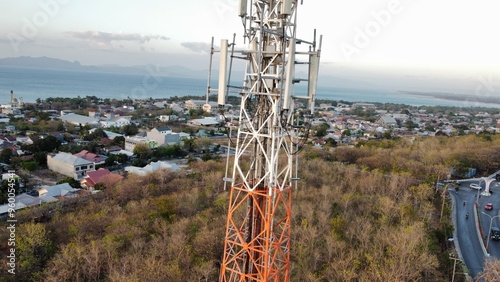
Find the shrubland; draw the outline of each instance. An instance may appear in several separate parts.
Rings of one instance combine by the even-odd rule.
[[[459,172],[474,166],[482,176],[497,171],[500,152],[500,137],[492,135],[480,136],[473,136],[425,138],[370,141],[353,148],[341,147],[328,150],[306,148],[299,154],[299,183],[293,194],[291,268],[291,281],[449,281],[452,273],[446,240],[449,235],[449,223],[440,219],[440,194],[435,192],[435,180],[446,178],[451,168]],[[188,170],[175,173],[163,170],[143,177],[131,175],[116,187],[109,187],[94,196],[65,201],[54,206],[43,206],[18,213],[20,224],[17,235],[19,260],[16,279],[4,275],[1,281],[217,281],[220,261],[222,257],[228,198],[228,191],[224,191],[222,178],[225,170],[225,161],[210,160],[205,162],[192,162]],[[45,222],[35,222],[31,219],[41,212],[50,213],[50,219]],[[7,235],[2,232],[0,236],[2,251],[6,250]],[[2,270],[7,265],[2,256]]]

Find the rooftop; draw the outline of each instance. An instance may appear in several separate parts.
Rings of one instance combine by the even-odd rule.
[[[53,158],[55,160],[76,166],[81,165],[86,165],[93,164],[93,162],[87,160],[77,156],[75,156],[69,153],[63,152],[61,152],[51,158]]]

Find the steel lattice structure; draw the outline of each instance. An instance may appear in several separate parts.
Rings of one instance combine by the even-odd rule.
[[[232,178],[224,248],[224,254],[221,266],[220,281],[289,281],[290,271],[290,246],[292,190],[294,158],[298,136],[293,125],[293,115],[292,90],[294,81],[295,57],[300,54],[309,56],[309,102],[314,106],[314,99],[320,48],[316,49],[316,42],[310,43],[296,39],[297,0],[240,0],[239,13],[245,28],[245,39],[249,44],[249,50],[241,52],[247,61],[246,73],[241,91],[241,103]],[[310,45],[309,50],[301,53],[296,51],[296,43],[305,43]],[[219,96],[224,89],[219,87]],[[221,50],[221,55],[227,52]]]

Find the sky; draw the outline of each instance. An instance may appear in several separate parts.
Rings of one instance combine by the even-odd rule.
[[[360,79],[373,83],[382,83],[383,79],[396,78],[393,83],[440,84],[440,89],[468,83],[469,90],[484,85],[481,89],[500,94],[500,38],[498,31],[500,24],[500,1],[496,0],[355,0],[351,1],[331,0],[299,0],[297,27],[298,37],[312,42],[314,29],[323,36],[320,73],[328,74],[347,79]],[[0,0],[0,9],[3,13],[0,19],[0,57],[32,56],[36,57],[45,56],[79,62],[85,65],[117,64],[126,66],[151,64],[164,65],[181,65],[189,68],[208,69],[208,53],[212,35],[218,45],[223,38],[231,39],[236,34],[236,46],[243,49],[243,26],[237,14],[238,0],[146,0],[142,1],[118,0],[99,1],[95,0]]]

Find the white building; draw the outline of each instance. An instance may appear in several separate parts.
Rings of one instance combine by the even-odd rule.
[[[194,119],[189,121],[188,123],[193,125],[202,126],[213,126],[221,124],[222,121],[219,119],[215,117],[206,117],[202,119]]]
[[[104,132],[109,139],[115,139],[113,138],[123,136],[125,135],[109,131],[104,130]],[[92,133],[96,131],[98,129],[96,128],[92,129],[90,129],[89,132]]]
[[[57,154],[51,154],[47,155],[47,164],[49,169],[55,172],[71,177],[76,180],[79,180],[85,176],[87,171],[91,171],[96,169],[93,162],[92,162],[65,152],[61,152]]]
[[[161,146],[165,144],[176,144],[180,142],[180,135],[176,133],[173,133],[171,129],[169,127],[165,126],[163,127],[159,127],[155,128],[148,132],[147,133],[147,139],[156,141],[157,145]]]
[[[125,150],[132,152],[133,152],[136,145],[139,144],[146,144],[151,148],[155,148],[158,146],[156,141],[154,140],[149,140],[148,138],[136,136],[131,137],[127,136],[125,139]]]
[[[178,116],[176,115],[161,115],[158,117],[158,121],[159,120],[163,122],[174,121],[178,120]]]
[[[163,169],[167,169],[172,171],[174,172],[179,170],[179,166],[174,163],[159,161],[157,162],[152,162],[143,168],[132,166],[125,167],[125,171],[129,173],[135,174],[143,176],[149,173]]]
[[[110,117],[109,119],[103,120],[100,121],[101,126],[105,128],[114,127],[120,127],[128,125],[132,124],[131,123],[131,116],[119,116],[117,117]]]
[[[203,100],[187,100],[185,103],[185,108],[189,110],[194,109],[192,110],[197,110],[203,108],[204,104],[205,106],[205,101]]]
[[[376,122],[376,123],[381,125],[384,126],[395,126],[397,125],[397,121],[391,116],[389,115],[383,115],[383,116],[379,118]]]
[[[60,197],[77,197],[76,192],[80,190],[81,189],[76,189],[72,187],[67,183],[63,183],[58,185],[50,186],[45,186],[39,189],[38,192],[40,197],[46,196],[55,197],[53,198]]]
[[[173,104],[170,104],[169,108],[173,110],[175,112],[183,112],[183,107],[180,105],[176,103],[171,103]]]
[[[211,113],[213,109],[214,110],[217,110],[218,108],[218,104],[217,102],[209,101],[209,102],[203,105],[202,108],[204,112]]]
[[[60,117],[62,121],[76,125],[81,125],[83,126],[88,125],[95,126],[99,125],[99,120],[95,118],[90,117],[76,114],[72,113],[68,113]]]

